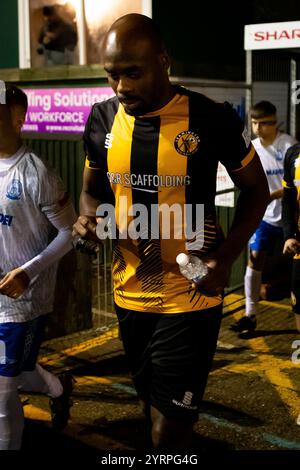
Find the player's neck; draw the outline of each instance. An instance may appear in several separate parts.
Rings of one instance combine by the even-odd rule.
[[[276,139],[278,132],[276,131],[277,132],[265,138],[260,138],[261,145],[264,147],[267,147],[273,144],[273,143]]]
[[[159,109],[161,109],[165,106],[173,99],[176,94],[176,90],[172,84],[168,81],[166,85],[165,86],[165,92],[163,93],[162,94],[163,97],[159,103],[157,104],[156,109],[155,111]]]
[[[21,146],[22,144],[22,142],[20,138],[16,139],[13,140],[13,141],[6,143],[2,147],[0,144],[0,159],[4,159],[9,158],[16,153]]]
[[[164,101],[163,106],[167,105],[174,97],[176,94],[176,88],[169,82],[167,87],[166,88],[165,97]]]

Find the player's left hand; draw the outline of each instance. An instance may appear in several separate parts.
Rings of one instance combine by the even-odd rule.
[[[207,296],[211,296],[222,295],[224,289],[228,284],[230,273],[230,269],[231,267],[226,264],[219,261],[216,258],[210,257],[208,258],[202,258],[202,260],[208,267],[208,273],[203,280],[198,283],[197,284],[193,283],[193,287],[199,290],[203,294]]]
[[[290,238],[286,240],[283,249],[283,253],[284,255],[293,256],[298,255],[300,252],[300,245],[299,241],[295,238]]]
[[[29,278],[25,271],[21,268],[16,268],[5,275],[0,281],[0,293],[14,299],[16,299],[22,295],[27,288],[30,282]]]

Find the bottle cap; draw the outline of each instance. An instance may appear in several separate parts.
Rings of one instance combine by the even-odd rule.
[[[176,262],[177,262],[179,266],[183,267],[187,265],[189,262],[189,257],[188,255],[184,253],[179,253],[176,258]]]

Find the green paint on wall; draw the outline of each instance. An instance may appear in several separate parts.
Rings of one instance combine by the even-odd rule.
[[[18,0],[10,0],[6,2],[2,0],[0,8],[0,68],[10,68],[19,67],[18,55]]]

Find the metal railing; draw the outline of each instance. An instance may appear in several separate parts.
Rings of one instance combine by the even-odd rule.
[[[92,316],[93,326],[97,328],[107,328],[116,320],[116,316],[114,314],[113,289],[112,275],[111,271],[112,247],[112,240],[106,239],[103,245],[103,249],[99,250],[95,258],[91,261],[92,265]]]

